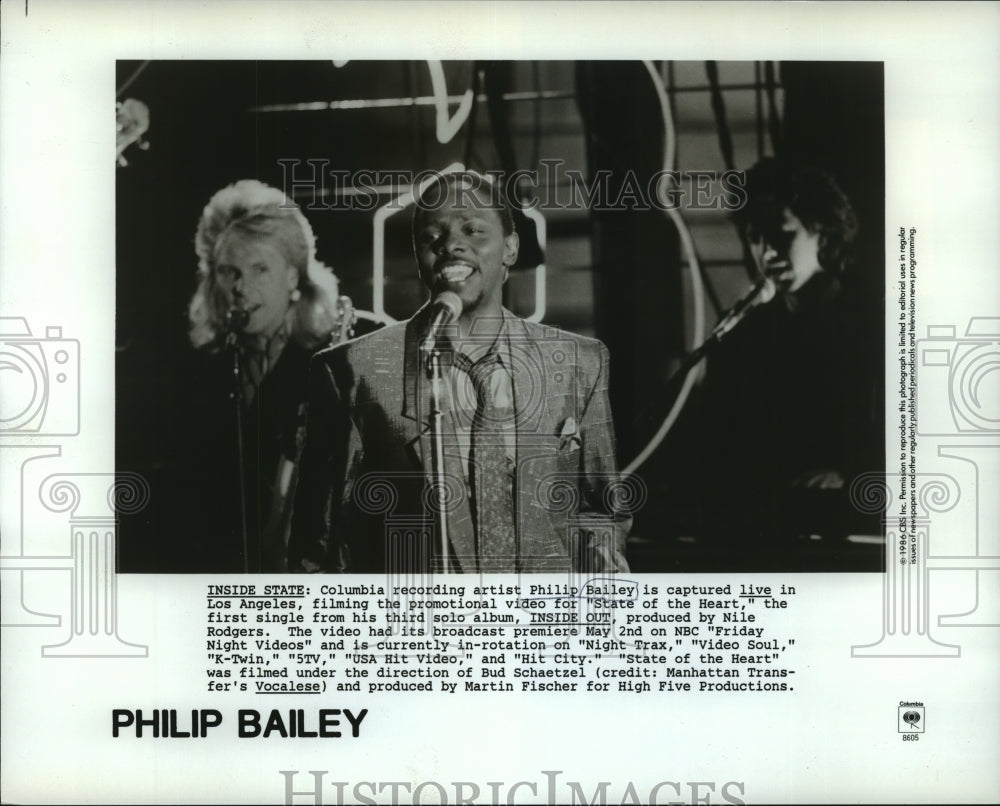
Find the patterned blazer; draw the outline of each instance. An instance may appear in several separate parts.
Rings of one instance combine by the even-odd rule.
[[[442,423],[447,494],[449,544],[447,557],[435,537],[434,508],[438,499],[431,484],[433,449],[430,424],[430,382],[422,366],[419,345],[429,325],[430,308],[426,305],[411,319],[316,354],[310,366],[305,445],[301,456],[288,556],[291,571],[425,573],[446,563],[452,571],[477,572],[479,567],[468,487],[460,461],[453,413],[445,394]],[[516,450],[514,501],[519,571],[596,573],[628,570],[624,557],[625,540],[631,519],[616,467],[614,434],[607,393],[609,354],[601,342],[522,320],[505,311],[515,410]]]

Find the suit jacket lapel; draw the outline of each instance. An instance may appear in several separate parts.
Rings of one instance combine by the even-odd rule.
[[[517,432],[518,456],[521,456],[522,441],[526,450],[539,441],[536,437],[544,433],[539,430],[546,417],[548,409],[546,391],[547,378],[538,376],[541,371],[550,376],[551,370],[544,350],[530,335],[526,327],[527,323],[504,310],[508,351],[513,364],[511,368]]]
[[[515,506],[519,537],[520,553],[523,557],[550,556],[559,550],[562,541],[553,542],[551,515],[543,506],[541,486],[546,475],[555,469],[555,456],[558,446],[557,421],[560,411],[556,403],[563,398],[553,393],[560,385],[555,379],[566,377],[566,366],[556,366],[545,339],[532,332],[530,324],[505,311],[510,349],[514,364],[513,381],[516,422],[517,465]]]

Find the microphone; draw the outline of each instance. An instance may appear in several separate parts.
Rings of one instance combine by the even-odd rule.
[[[249,312],[242,308],[238,307],[234,307],[227,312],[225,318],[226,346],[233,349],[237,344],[239,335],[248,325],[250,316]]]
[[[432,302],[432,315],[430,327],[421,348],[425,352],[431,352],[435,347],[441,331],[457,319],[463,311],[463,304],[461,299],[455,292],[445,291],[437,295]]]
[[[249,323],[250,315],[248,311],[239,307],[235,307],[227,312],[225,324],[227,332],[232,333],[239,333],[243,331]]]
[[[763,275],[750,289],[720,320],[713,330],[710,338],[715,341],[719,340],[734,328],[755,308],[769,302],[775,297],[777,290],[773,280]]]

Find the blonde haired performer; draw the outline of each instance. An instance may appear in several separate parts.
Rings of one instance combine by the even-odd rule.
[[[280,332],[308,349],[325,342],[332,331],[342,323],[337,280],[331,269],[316,259],[314,233],[299,209],[281,191],[256,180],[244,179],[215,192],[202,213],[194,242],[199,261],[199,285],[189,307],[190,337],[194,347],[218,347],[224,339],[227,317],[234,306],[244,308],[251,315],[243,333],[270,339]]]
[[[198,261],[198,285],[188,307],[190,343],[204,356],[203,376],[191,394],[198,410],[187,420],[206,461],[192,461],[194,475],[214,466],[217,477],[204,479],[197,511],[204,537],[195,564],[202,571],[280,572],[286,570],[285,554],[304,409],[307,368],[312,353],[349,337],[354,318],[349,299],[338,295],[338,282],[331,269],[316,259],[314,233],[300,210],[282,191],[252,179],[242,179],[216,192],[203,210],[194,240]]]

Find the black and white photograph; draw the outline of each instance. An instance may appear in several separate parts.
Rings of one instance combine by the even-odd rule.
[[[1000,639],[1000,301],[999,64],[1000,3],[399,2],[218,0],[25,0],[0,4],[0,796],[2,804],[659,804],[998,803],[996,670]]]
[[[119,570],[126,572],[516,572],[881,571],[885,554],[880,520],[852,505],[852,489],[884,469],[884,275],[884,68],[879,62],[717,61],[122,61],[116,63],[121,151],[116,174],[116,467],[149,480],[150,506],[119,524]],[[487,406],[470,367],[486,356],[504,367]],[[473,210],[486,238],[461,242]],[[438,352],[439,403],[428,348]]]

